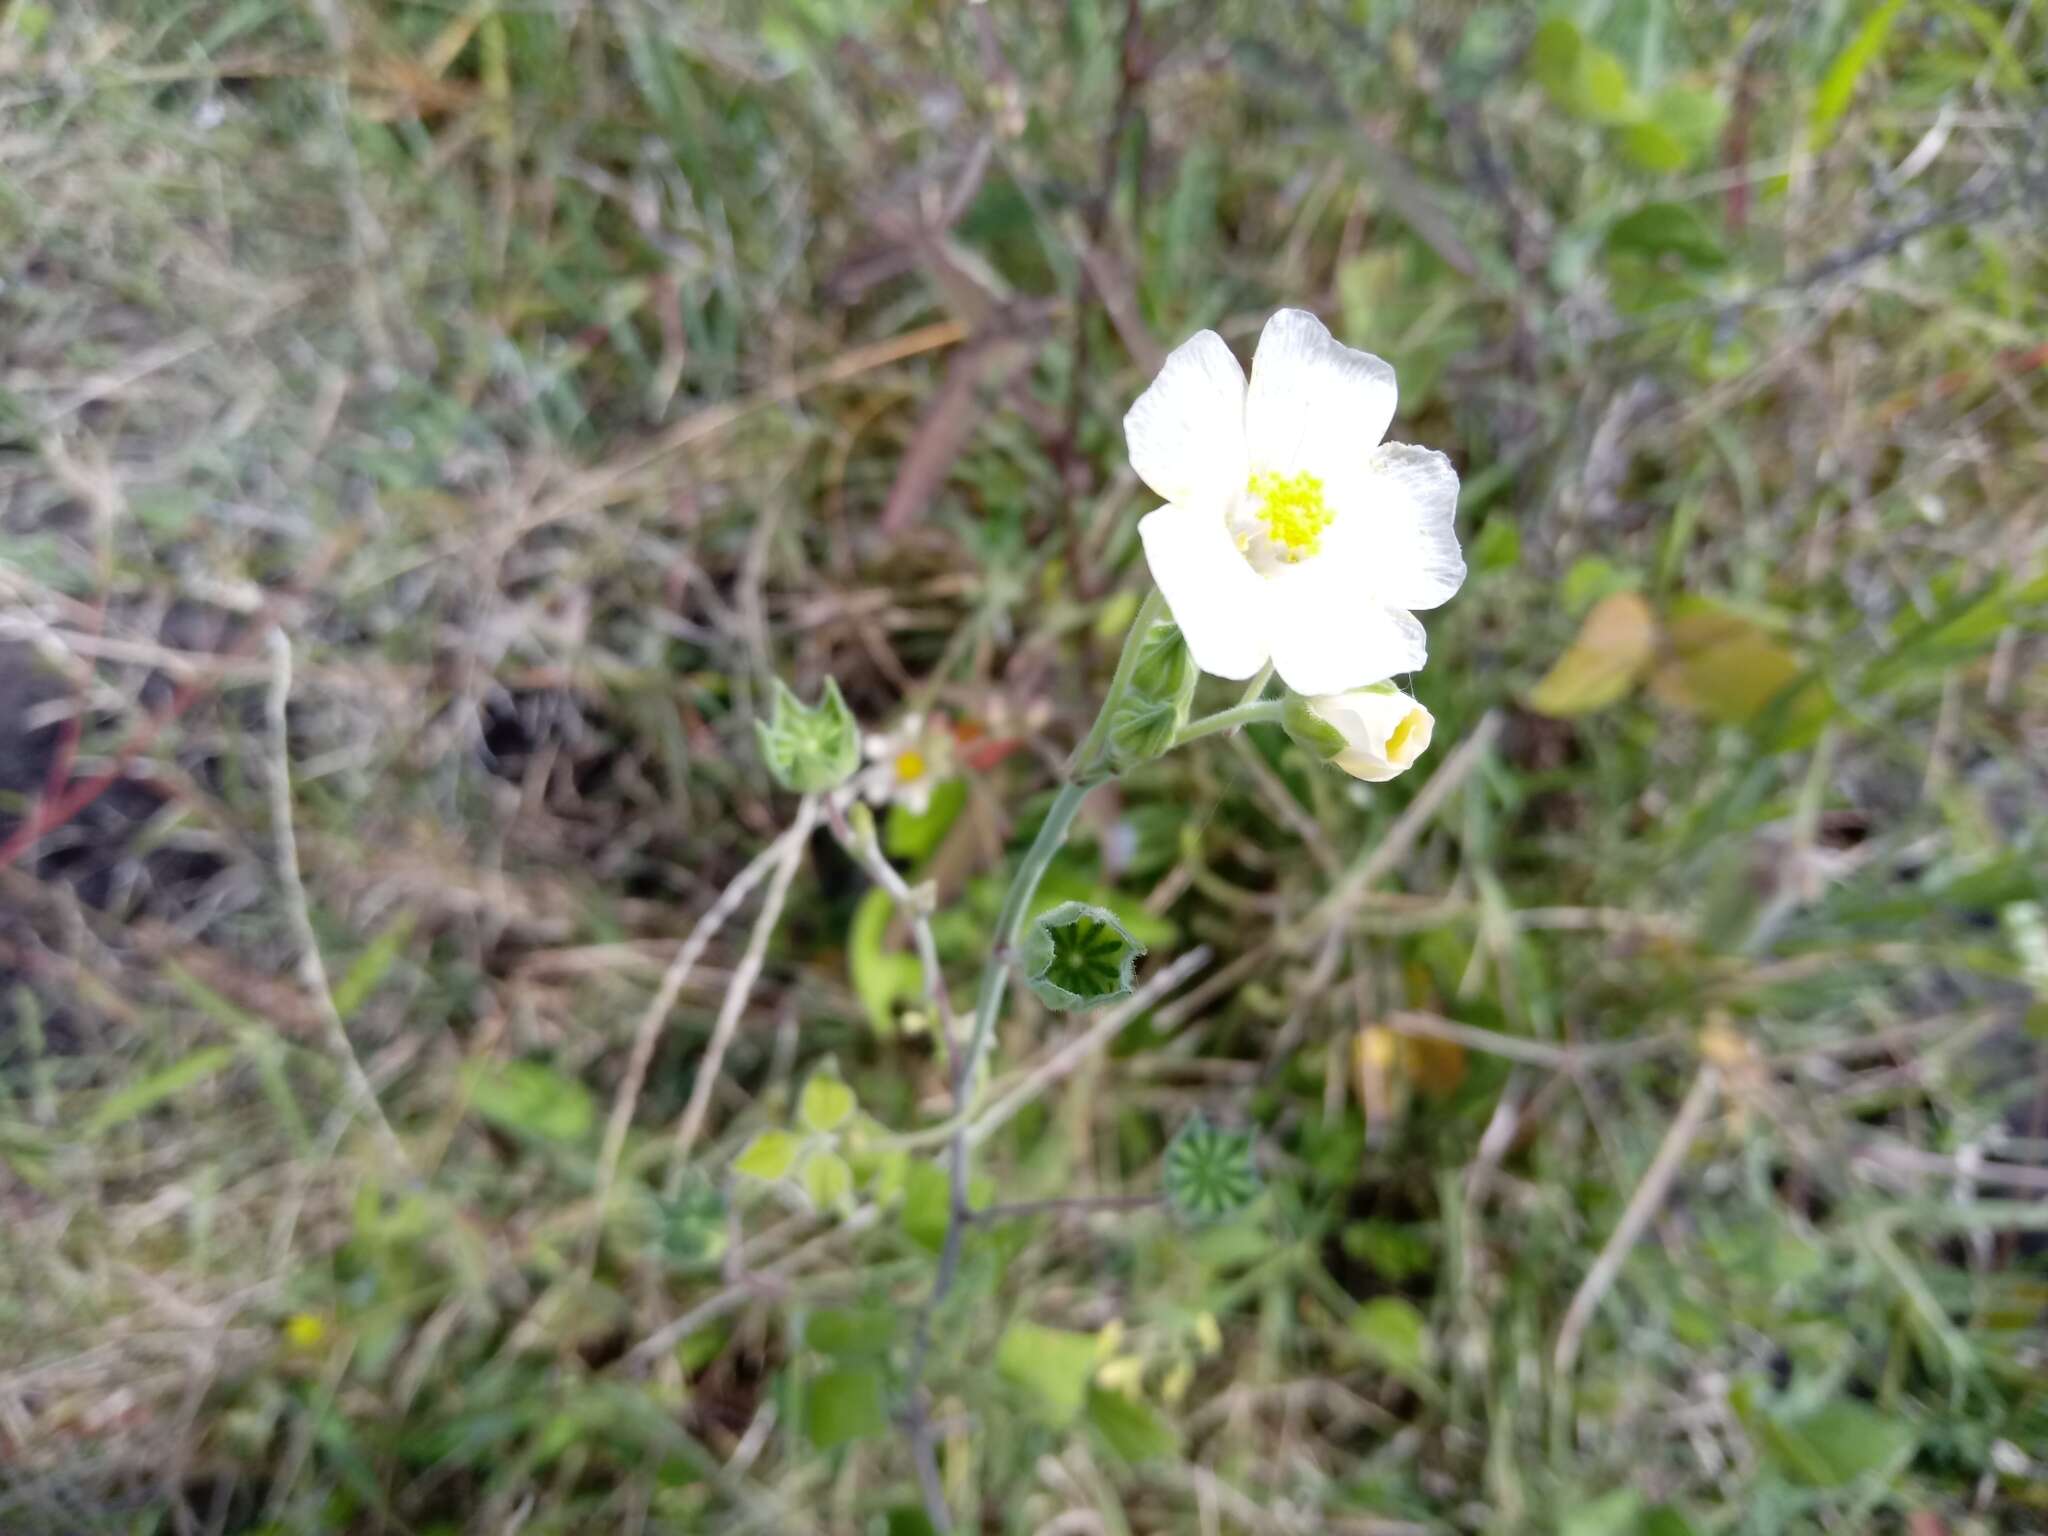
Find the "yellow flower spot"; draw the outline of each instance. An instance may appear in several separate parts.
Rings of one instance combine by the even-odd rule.
[[[1095,1374],[1095,1382],[1105,1390],[1118,1392],[1133,1398],[1141,1397],[1145,1363],[1141,1357],[1134,1355],[1123,1355],[1110,1360],[1099,1366]]]
[[[898,781],[912,781],[923,777],[927,770],[927,761],[923,754],[914,749],[908,749],[898,754],[893,763],[893,769]]]
[[[1418,731],[1426,728],[1428,718],[1420,709],[1410,711],[1399,723],[1389,737],[1385,755],[1390,761],[1397,762],[1401,761],[1410,740]]]
[[[318,1348],[326,1341],[327,1329],[324,1320],[315,1314],[302,1312],[291,1316],[286,1322],[283,1330],[287,1343],[295,1349],[309,1352]]]
[[[1323,482],[1316,476],[1304,471],[1287,476],[1262,470],[1252,476],[1248,487],[1256,506],[1256,515],[1285,560],[1291,563],[1318,552],[1323,534],[1334,520],[1334,513],[1325,500]]]

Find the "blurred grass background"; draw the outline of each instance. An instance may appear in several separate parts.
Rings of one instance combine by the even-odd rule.
[[[750,730],[771,678],[838,679],[867,725],[934,708],[981,745],[930,815],[889,825],[898,867],[942,893],[941,951],[965,989],[1013,856],[1100,692],[1145,579],[1119,419],[1171,344],[1213,325],[1244,353],[1273,307],[1302,304],[1400,369],[1399,437],[1452,453],[1472,579],[1431,624],[1436,750],[1404,780],[1370,788],[1314,768],[1267,727],[1179,754],[1100,794],[1048,891],[1109,901],[1186,983],[1099,1052],[1019,998],[995,1061],[1023,1108],[981,1151],[982,1200],[1151,1193],[1165,1141],[1191,1113],[1257,1132],[1267,1191],[1243,1220],[1190,1233],[1153,1208],[977,1222],[926,1369],[942,1487],[960,1529],[991,1532],[2016,1533],[2048,1529],[2048,798],[2047,20],[2037,2],[1432,4],[1327,0],[0,0],[0,1530],[11,1532],[922,1532],[931,1524],[894,1413],[946,1210],[937,1162],[878,1150],[948,1109],[904,933],[828,839],[804,863],[688,1169],[666,1157],[747,922],[714,943],[660,1036],[613,1201],[597,1209],[598,1147],[638,1022],[681,935],[788,819]],[[850,1214],[730,1169],[827,1063],[859,1096]],[[406,1150],[404,1165],[352,1114],[334,1032],[344,1028]],[[296,828],[297,880],[279,856],[277,790]]]

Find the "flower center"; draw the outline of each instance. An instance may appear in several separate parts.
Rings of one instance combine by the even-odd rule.
[[[1334,520],[1334,513],[1326,501],[1321,478],[1305,471],[1287,475],[1262,470],[1251,477],[1248,490],[1254,505],[1254,513],[1282,560],[1293,564],[1318,552],[1323,534]]]
[[[925,757],[913,748],[898,754],[893,763],[893,769],[898,781],[911,781],[922,777],[926,773],[927,763]]]
[[[1399,723],[1389,737],[1385,754],[1390,762],[1399,763],[1412,739],[1422,726],[1425,718],[1421,710],[1411,710]]]

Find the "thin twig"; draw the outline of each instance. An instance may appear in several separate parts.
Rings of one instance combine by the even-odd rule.
[[[618,1171],[624,1145],[663,1027],[683,988],[708,945],[751,892],[785,855],[793,827],[760,852],[726,887],[683,941],[665,972],[656,993],[637,1025],[626,1073],[615,1096],[600,1159],[593,1226],[585,1269],[594,1263],[603,1218]]]
[[[271,677],[266,699],[269,757],[266,776],[278,871],[298,953],[296,967],[301,985],[310,996],[327,1032],[329,1049],[342,1072],[352,1101],[351,1110],[368,1118],[395,1162],[410,1170],[410,1162],[399,1139],[382,1112],[374,1090],[357,1059],[334,999],[313,925],[299,864],[293,818],[288,742],[287,709],[292,683],[292,650],[282,626],[273,626],[266,637],[271,660]]]
[[[1686,1045],[1685,1036],[1666,1035],[1596,1046],[1562,1046],[1463,1024],[1430,1014],[1397,1010],[1374,1021],[1396,1034],[1436,1040],[1533,1066],[1568,1071],[1637,1059]]]
[[[1095,1214],[1143,1210],[1161,1206],[1165,1197],[1160,1194],[1132,1194],[1127,1195],[1071,1196],[991,1205],[970,1213],[970,1220],[977,1223],[1016,1219],[1045,1214]]]
[[[1489,710],[1396,819],[1386,834],[1321,903],[1307,928],[1346,922],[1353,908],[1375,884],[1408,858],[1423,831],[1490,750],[1502,724],[1499,710]]]
[[[1198,946],[1160,970],[1135,995],[1103,1015],[1095,1024],[1065,1044],[1031,1072],[1018,1085],[980,1113],[963,1129],[970,1145],[979,1145],[1050,1087],[1108,1044],[1121,1030],[1206,965],[1213,956],[1209,946]]]
[[[803,1262],[822,1250],[873,1228],[881,1213],[877,1207],[869,1205],[858,1208],[837,1223],[796,1246],[780,1258],[745,1275],[641,1340],[622,1359],[628,1368],[645,1367],[701,1327],[739,1308],[752,1298],[786,1280]]]
[[[825,808],[828,824],[839,842],[862,868],[891,898],[910,925],[915,949],[920,961],[926,998],[933,1010],[940,1038],[946,1051],[949,1078],[957,1071],[964,1042],[958,1038],[947,986],[941,966],[927,902],[913,890],[878,847],[872,835],[862,838],[855,833],[838,801],[830,801]]]
[[[1593,1265],[1572,1298],[1559,1331],[1553,1357],[1553,1387],[1560,1395],[1567,1392],[1586,1328],[1628,1256],[1661,1205],[1680,1166],[1717,1098],[1721,1073],[1712,1064],[1703,1064],[1649,1167]]]
[[[1485,756],[1500,728],[1500,712],[1490,710],[1396,819],[1385,837],[1350,870],[1303,924],[1296,925],[1288,937],[1273,936],[1245,951],[1171,1006],[1162,1009],[1156,1022],[1161,1032],[1171,1032],[1214,1000],[1252,976],[1271,969],[1279,952],[1288,945],[1300,950],[1318,942],[1330,927],[1348,925],[1372,887],[1408,855],[1424,829]]]
[[[679,1190],[690,1151],[702,1127],[724,1059],[765,958],[767,945],[777,924],[820,807],[817,795],[804,796],[783,844],[746,949],[728,987],[690,1097],[676,1131],[669,1190],[672,1195]]]

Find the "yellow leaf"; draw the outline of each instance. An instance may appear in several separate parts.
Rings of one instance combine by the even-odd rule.
[[[1648,666],[1654,653],[1657,636],[1656,618],[1646,601],[1635,592],[1621,591],[1606,596],[1589,611],[1575,639],[1528,696],[1529,708],[1552,718],[1570,718],[1594,712],[1625,697]]]
[[[1795,655],[1757,622],[1723,608],[1701,604],[1674,615],[1667,624],[1668,658],[1652,679],[1653,692],[1668,705],[1704,715],[1724,724],[1741,724],[1755,717],[1799,676],[1803,668]]]
[[[1449,1097],[1462,1083],[1466,1075],[1467,1059],[1464,1047],[1453,1042],[1417,1037],[1405,1037],[1402,1063],[1408,1077],[1427,1098],[1439,1100]]]

